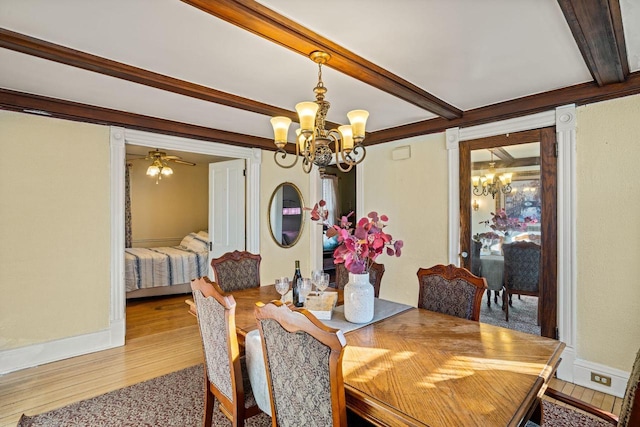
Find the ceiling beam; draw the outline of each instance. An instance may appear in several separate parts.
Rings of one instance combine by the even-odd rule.
[[[76,50],[1,28],[0,27],[0,47],[31,55],[64,64],[171,92],[227,106],[270,116],[285,116],[297,121],[297,114],[294,112],[193,83],[174,78]]]
[[[451,119],[462,117],[462,111],[394,74],[361,57],[341,46],[293,21],[252,0],[181,0],[223,20],[308,57],[313,52],[319,50],[329,53],[332,57],[326,65],[334,69],[444,118]]]
[[[601,86],[612,83],[624,81],[629,73],[625,39],[623,29],[619,0],[558,0],[559,4],[587,66],[595,81]]]
[[[293,122],[298,122],[298,116],[295,111],[291,111],[225,92],[118,62],[32,37],[5,29],[0,27],[0,47],[83,69],[170,92],[268,116],[284,116],[290,118]],[[340,124],[327,122],[328,128],[337,128]]]
[[[422,135],[445,131],[446,129],[454,127],[467,127],[514,118],[550,110],[562,105],[571,104],[582,105],[640,93],[640,72],[630,73],[626,81],[599,87],[594,81],[512,100],[472,110],[466,110],[462,119],[448,120],[438,118],[372,132],[365,141],[365,145],[372,145]]]
[[[496,157],[506,162],[511,161],[514,159],[503,147],[495,147],[497,148],[492,148],[488,150],[493,153]]]
[[[275,151],[275,145],[271,139],[241,134],[147,116],[100,107],[3,89],[0,89],[0,107],[7,110],[30,113],[51,117],[105,125],[112,125],[123,126],[128,128],[208,141],[223,143],[239,146],[260,148]],[[294,147],[291,152],[295,152],[295,145],[287,144]]]
[[[514,159],[511,161],[496,161],[494,167],[499,169],[500,168],[520,167],[540,165],[540,157],[530,157],[528,158],[524,158]],[[487,161],[483,161],[479,162],[472,162],[472,170],[484,170],[489,168],[491,162]]]

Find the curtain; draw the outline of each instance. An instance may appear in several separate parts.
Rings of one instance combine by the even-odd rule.
[[[332,225],[336,223],[336,219],[340,212],[339,200],[337,196],[338,194],[338,177],[333,175],[323,175],[322,180],[322,198],[326,203],[326,208],[328,211],[328,224]]]
[[[130,180],[130,172],[131,164],[127,163],[125,169],[125,247],[128,248],[132,247],[132,233],[131,210]]]

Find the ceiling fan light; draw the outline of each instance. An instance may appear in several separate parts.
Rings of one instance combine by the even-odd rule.
[[[161,172],[163,176],[168,176],[173,174],[173,172],[172,168],[171,168],[167,166],[163,167]]]
[[[155,176],[159,174],[160,173],[160,169],[155,165],[152,165],[148,167],[146,174],[150,176]]]
[[[298,103],[295,107],[299,117],[300,127],[303,133],[309,133],[313,132],[314,127],[315,123],[315,118],[319,107],[317,103],[309,101],[310,102],[304,102]]]
[[[347,116],[351,124],[353,131],[353,138],[365,138],[365,130],[366,122],[368,118],[369,114],[366,110],[353,110],[349,112],[348,111]]]

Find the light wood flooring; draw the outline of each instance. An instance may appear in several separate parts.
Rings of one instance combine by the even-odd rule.
[[[22,413],[33,415],[44,412],[159,376],[201,363],[203,358],[196,318],[189,314],[185,301],[190,295],[181,295],[162,298],[138,300],[127,304],[127,325],[126,346],[76,357],[0,376],[0,427],[10,426],[15,427]],[[619,398],[562,381],[553,378],[552,387],[585,401],[589,402],[602,409],[618,414],[622,403]]]

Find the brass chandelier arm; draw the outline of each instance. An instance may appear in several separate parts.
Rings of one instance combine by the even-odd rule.
[[[290,164],[288,165],[281,163],[278,159],[278,155],[281,154],[281,158],[283,161],[286,157],[288,153],[284,150],[284,147],[278,147],[278,148],[274,154],[274,160],[280,167],[285,168],[291,168],[296,165],[299,157],[299,147],[297,143],[296,144],[296,150],[295,157],[294,161]]]

